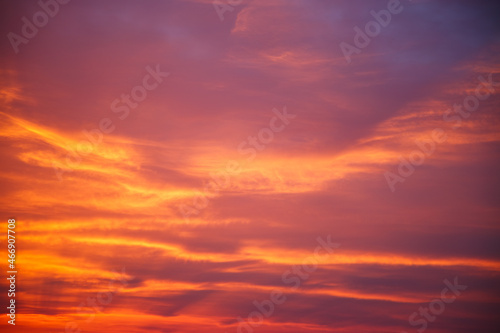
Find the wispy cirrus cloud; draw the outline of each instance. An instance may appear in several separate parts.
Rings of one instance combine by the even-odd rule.
[[[337,44],[352,37],[353,27],[369,20],[371,10],[387,6],[387,2],[245,1],[221,22],[209,1],[150,1],[143,7],[132,1],[102,3],[94,1],[68,3],[18,56],[4,39],[1,60],[6,64],[0,88],[0,147],[4,161],[0,178],[4,216],[16,215],[20,232],[18,264],[23,273],[19,294],[19,330],[44,332],[63,331],[67,322],[77,322],[82,331],[173,332],[237,332],[239,317],[255,311],[254,300],[268,300],[271,290],[291,287],[282,281],[282,274],[311,254],[316,237],[329,235],[341,245],[297,290],[288,290],[287,299],[255,332],[366,332],[409,331],[408,315],[438,296],[444,278],[459,276],[469,288],[431,327],[441,332],[495,332],[499,295],[495,282],[499,275],[498,238],[498,93],[492,94],[458,130],[442,118],[445,111],[475,91],[477,76],[490,74],[499,81],[497,4],[485,1],[475,4],[463,1],[446,4],[435,1],[405,2],[405,10],[348,66]],[[210,199],[210,205],[187,221],[179,214],[178,205],[192,200],[215,172],[232,160],[242,160],[237,146],[269,124],[270,110],[285,105],[297,117],[220,191]],[[172,74],[123,121],[116,119],[116,130],[104,136],[102,143],[68,170],[62,182],[54,174],[53,164],[67,165],[67,157],[101,118],[115,116],[109,104],[143,80],[146,65],[160,64]],[[427,138],[437,126],[446,130],[449,136],[394,195],[388,188],[382,173],[398,164],[398,157],[415,150],[415,140]],[[89,314],[79,311],[80,304],[103,290],[123,266],[128,284],[88,322]],[[2,4],[2,31],[14,30],[22,16],[39,7],[34,3]]]

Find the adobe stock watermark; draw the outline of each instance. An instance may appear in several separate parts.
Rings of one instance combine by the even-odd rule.
[[[243,2],[243,0],[214,0],[212,3],[215,10],[221,22],[224,21],[224,13],[234,11],[235,7],[241,5]]]
[[[76,146],[76,150],[69,149],[65,157],[65,161],[64,165],[53,161],[53,167],[56,175],[60,182],[63,180],[63,173],[71,171],[82,163],[82,157],[92,153],[103,141],[104,134],[111,134],[116,128],[112,119],[105,117],[98,122],[98,126],[88,131],[84,129],[82,132],[86,139],[80,141]],[[110,107],[111,112],[116,113],[118,118],[124,121],[129,115],[131,109],[136,109],[140,103],[144,101],[148,95],[148,91],[153,91],[162,83],[164,78],[169,76],[170,73],[161,71],[158,63],[154,69],[148,65],[145,69],[147,73],[143,78],[141,84],[135,86],[131,89],[130,94],[125,93],[111,102]]]
[[[424,332],[428,326],[428,322],[433,322],[436,320],[436,316],[441,315],[445,310],[446,304],[450,304],[454,302],[458,296],[460,296],[462,291],[466,290],[468,286],[458,284],[458,277],[455,277],[452,284],[447,278],[443,281],[446,286],[441,292],[440,297],[432,300],[427,307],[420,307],[418,312],[413,312],[409,317],[409,324],[414,327],[421,325],[417,330],[418,333]],[[403,331],[400,333],[407,333],[409,332]]]
[[[128,285],[128,283],[125,272],[124,266],[121,273],[114,272],[115,276],[112,280],[109,281],[106,291],[98,292],[95,297],[88,297],[85,302],[79,303],[78,314],[83,315],[88,315],[88,317],[82,324],[75,321],[66,322],[64,333],[78,333],[82,332],[81,325],[85,323],[90,323],[95,319],[96,313],[102,312],[105,306],[109,305],[112,301],[114,296],[115,295]],[[119,282],[119,286],[114,285]]]
[[[418,148],[412,151],[407,158],[399,156],[400,163],[397,169],[397,174],[392,172],[387,171],[383,174],[392,193],[396,191],[396,184],[402,183],[415,172],[415,167],[422,165],[428,157],[429,157],[436,151],[436,144],[443,143],[448,139],[448,135],[444,129],[435,127],[430,138],[426,140],[416,140],[415,143]],[[481,76],[477,77],[480,82],[476,87],[473,95],[466,96],[461,104],[454,104],[453,109],[449,109],[443,113],[443,120],[446,122],[454,122],[453,130],[460,128],[462,123],[462,119],[466,119],[470,117],[471,113],[476,111],[480,105],[480,101],[486,101],[495,91],[495,87],[500,86],[500,82],[494,82],[491,72],[487,78]]]
[[[339,243],[333,243],[331,239],[331,235],[328,235],[325,242],[320,236],[316,239],[319,245],[315,249],[313,255],[307,257],[302,261],[301,265],[295,265],[290,269],[282,273],[282,282],[289,286],[290,290],[297,290],[303,282],[308,280],[311,274],[317,270],[319,264],[332,254],[340,245]],[[277,305],[281,305],[286,302],[287,298],[285,292],[274,288],[270,293],[269,298],[260,302],[255,299],[252,304],[255,306],[256,310],[249,313],[245,319],[241,317],[237,318],[238,322],[237,333],[253,333],[255,328],[260,327],[264,322],[265,318],[269,318],[274,312]],[[322,254],[319,252],[325,252]]]
[[[30,21],[25,15],[20,19],[23,23],[21,30],[21,35],[10,31],[7,36],[15,53],[19,54],[19,46],[22,44],[28,44],[28,42],[38,34],[39,28],[43,28],[48,24],[49,20],[57,15],[60,9],[60,5],[64,5],[70,2],[70,0],[39,0],[38,4],[41,10],[34,13]]]
[[[202,189],[192,198],[192,205],[182,204],[178,206],[179,211],[187,222],[192,215],[197,215],[208,206],[209,200],[217,195],[222,190],[229,187],[231,176],[237,175],[243,167],[242,163],[235,160],[231,160],[226,163],[225,169],[210,174],[211,180],[206,183]],[[248,136],[247,140],[242,141],[237,148],[238,153],[247,156],[246,162],[252,162],[256,157],[258,152],[262,151],[274,140],[275,134],[283,131],[296,116],[287,112],[287,107],[284,106],[282,112],[275,108],[272,111],[274,115],[270,120],[268,126],[261,128],[255,136]]]
[[[371,43],[372,38],[376,37],[381,33],[382,29],[386,27],[390,24],[393,15],[397,15],[403,11],[404,7],[399,0],[389,0],[387,4],[387,9],[383,9],[377,12],[373,10],[369,12],[374,19],[365,24],[364,30],[357,26],[356,25],[353,29],[355,33],[353,40],[353,45],[343,42],[339,44],[341,50],[348,65],[352,62],[351,58],[353,54],[358,54]]]

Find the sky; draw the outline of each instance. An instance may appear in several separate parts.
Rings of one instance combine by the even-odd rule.
[[[1,237],[2,271],[0,298],[2,332],[79,332],[338,333],[423,333],[500,332],[500,179],[498,173],[500,158],[500,5],[493,1],[437,0],[179,0],[165,1],[1,0],[0,5],[0,153],[1,216],[5,224]],[[8,296],[8,219],[15,219],[15,297]],[[13,298],[16,306],[14,326],[7,308]]]

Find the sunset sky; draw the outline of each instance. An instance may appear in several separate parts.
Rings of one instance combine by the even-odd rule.
[[[2,159],[0,176],[2,229],[0,248],[2,274],[0,296],[2,332],[253,333],[405,333],[500,333],[500,4],[489,0],[217,0],[108,0],[4,0],[0,2],[0,148]],[[7,323],[7,219],[16,218],[16,326]]]

